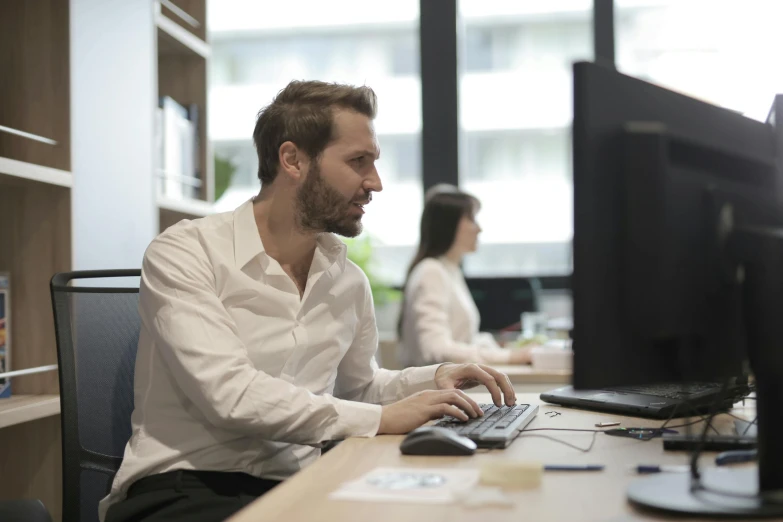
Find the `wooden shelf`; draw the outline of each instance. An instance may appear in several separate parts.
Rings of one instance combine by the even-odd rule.
[[[199,217],[203,217],[208,215],[214,213],[213,205],[205,201],[188,199],[180,200],[176,200],[158,197],[158,205],[159,209],[177,213],[186,216]]]
[[[0,157],[0,178],[8,176],[62,187],[71,187],[73,180],[70,172],[7,158]]]
[[[69,0],[46,0],[0,1],[0,48],[5,53],[0,61],[0,235],[4,244],[0,250],[0,271],[10,273],[11,299],[12,369],[33,368],[57,363],[49,281],[54,273],[70,271],[72,266],[71,197],[73,182],[71,158],[71,9]],[[0,473],[0,499],[37,498],[45,504],[56,522],[62,519],[62,468],[59,385],[57,371],[13,377],[13,397],[0,400],[0,459],[3,469],[14,473]]]
[[[199,39],[203,41],[207,41],[206,21],[207,23],[207,0],[156,0],[155,5],[156,13],[160,13],[177,24],[189,33],[194,35]]]
[[[211,49],[208,44],[163,14],[159,13],[156,16],[156,23],[158,30],[158,50],[160,54],[187,55],[197,55],[205,59],[209,57],[211,53]]]
[[[70,69],[69,2],[61,0],[18,2],[0,1],[0,48],[6,53],[0,63],[0,123],[4,130],[0,134],[0,157],[8,158],[67,171],[71,170],[70,159]]]
[[[0,399],[0,428],[4,428],[15,425],[60,414],[60,400],[58,395],[16,395],[5,399]]]

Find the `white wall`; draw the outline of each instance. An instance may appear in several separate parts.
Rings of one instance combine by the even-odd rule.
[[[71,75],[72,167],[73,177],[72,202],[73,252],[75,270],[140,267],[144,251],[159,229],[153,173],[153,110],[156,105],[157,79],[153,0],[71,0]]]

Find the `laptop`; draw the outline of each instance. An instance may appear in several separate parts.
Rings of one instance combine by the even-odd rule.
[[[576,390],[571,386],[562,387],[539,395],[542,401],[558,405],[630,416],[663,419],[707,414],[720,397],[723,385],[719,383],[676,383],[639,386],[608,387],[598,390]],[[729,386],[719,406],[719,410],[727,410],[751,392],[747,384],[738,382]]]

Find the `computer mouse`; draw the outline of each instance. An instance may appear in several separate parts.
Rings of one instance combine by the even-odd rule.
[[[449,429],[431,426],[424,426],[411,431],[404,439],[400,445],[401,454],[410,455],[427,455],[436,456],[445,455],[449,456],[464,455],[473,455],[478,447],[475,442],[466,437],[461,436]]]

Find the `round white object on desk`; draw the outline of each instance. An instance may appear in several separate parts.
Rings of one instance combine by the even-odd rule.
[[[531,357],[532,367],[537,370],[569,370],[573,368],[573,352],[571,348],[571,341],[563,339],[552,339],[542,346],[535,347],[531,351]]]

